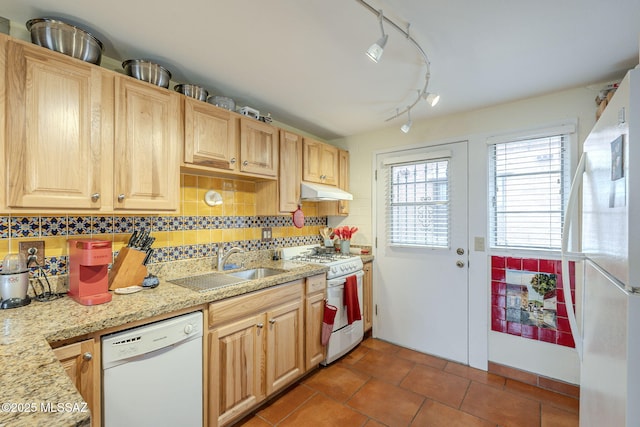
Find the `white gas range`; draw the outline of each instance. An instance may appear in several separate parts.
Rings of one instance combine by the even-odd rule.
[[[361,342],[364,334],[364,328],[362,319],[356,320],[349,324],[344,302],[344,287],[347,277],[354,275],[357,279],[357,286],[359,309],[361,314],[363,305],[362,292],[363,264],[360,256],[341,254],[330,249],[315,245],[282,248],[282,258],[293,261],[326,265],[330,269],[327,273],[327,304],[337,307],[337,311],[332,330],[331,337],[327,346],[326,357],[322,364],[329,364],[347,353]]]

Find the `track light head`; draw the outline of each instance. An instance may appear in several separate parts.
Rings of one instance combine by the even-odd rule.
[[[403,133],[407,133],[410,131],[412,124],[411,114],[410,113],[411,109],[409,107],[407,111],[408,117],[408,121],[404,124],[401,126],[401,130]]]
[[[423,96],[424,98],[431,107],[433,107],[438,103],[440,99],[440,95],[433,93],[431,93],[425,92]]]
[[[373,44],[369,47],[366,53],[367,55],[373,62],[378,63],[384,51],[384,50],[388,37],[389,36],[385,34]]]
[[[379,19],[380,28],[382,36],[373,44],[369,47],[366,53],[367,55],[373,62],[378,63],[384,51],[384,48],[386,44],[388,39],[388,35],[384,33],[383,21],[384,17],[383,12],[380,8],[378,17]]]

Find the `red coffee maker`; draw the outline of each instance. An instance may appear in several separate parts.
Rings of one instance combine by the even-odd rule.
[[[68,243],[69,251],[69,296],[79,303],[85,305],[96,305],[111,301],[112,296],[108,291],[108,266],[112,261],[112,245],[111,241],[88,239],[69,239]]]

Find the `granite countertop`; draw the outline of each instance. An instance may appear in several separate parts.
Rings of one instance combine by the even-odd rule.
[[[90,415],[87,409],[83,411],[84,401],[53,353],[50,343],[61,341],[137,321],[270,287],[328,271],[325,266],[288,261],[271,261],[261,260],[259,266],[283,269],[288,272],[274,276],[240,283],[204,292],[197,292],[163,280],[158,287],[127,295],[114,294],[111,302],[93,306],[84,306],[67,297],[44,303],[33,301],[29,306],[8,310],[0,310],[0,426],[55,426],[90,425]],[[45,410],[48,403],[54,409],[60,404],[67,405],[57,412]],[[170,276],[157,274],[161,277]]]

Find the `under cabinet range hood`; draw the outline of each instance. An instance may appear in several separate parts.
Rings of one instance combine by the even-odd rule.
[[[301,199],[307,201],[325,201],[348,200],[353,200],[352,194],[333,186],[326,185],[308,182],[301,182]]]

